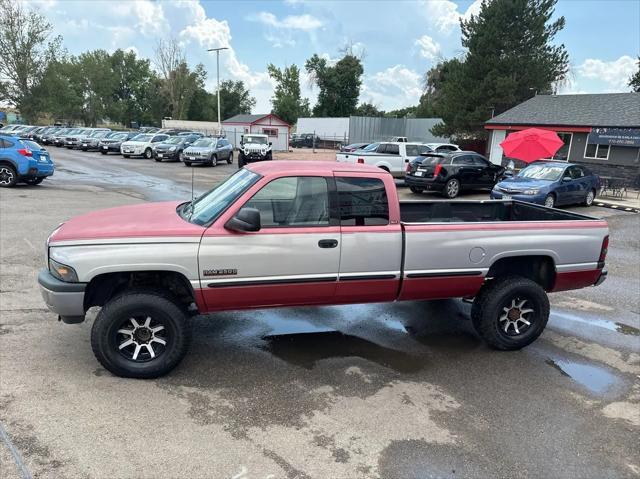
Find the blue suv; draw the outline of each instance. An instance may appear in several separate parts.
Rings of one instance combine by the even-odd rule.
[[[53,175],[54,171],[54,165],[47,150],[31,140],[19,138],[4,134],[0,134],[0,187],[11,187],[20,181],[32,185],[36,185],[40,183],[47,177]]]

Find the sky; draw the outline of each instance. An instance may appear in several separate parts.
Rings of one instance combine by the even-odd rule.
[[[72,54],[100,48],[112,51],[118,48],[134,50],[142,57],[152,58],[154,47],[159,38],[173,37],[180,42],[191,65],[203,63],[208,72],[207,88],[214,92],[216,76],[215,54],[207,52],[207,48],[228,47],[220,56],[220,79],[243,80],[257,101],[253,113],[268,113],[274,85],[266,72],[268,62],[280,67],[296,64],[304,71],[304,61],[316,52],[330,61],[340,58],[340,52],[349,47],[363,58],[364,72],[360,101],[372,103],[381,109],[388,110],[416,105],[420,96],[425,72],[440,60],[464,54],[460,39],[459,20],[479,11],[481,0],[415,0],[411,1],[357,0],[334,1],[304,0],[262,1],[154,0],[21,0],[27,7],[35,8],[50,21],[56,34],[62,35],[64,47]],[[628,79],[636,67],[636,59],[640,53],[640,0],[559,0],[555,14],[566,18],[566,28],[556,36],[556,42],[565,44],[570,57],[570,73],[559,93],[595,93],[629,91]],[[318,93],[304,72],[301,81],[303,93],[313,104]]]

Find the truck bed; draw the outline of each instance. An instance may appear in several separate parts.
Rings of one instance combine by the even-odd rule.
[[[515,200],[457,201],[446,201],[400,201],[400,214],[402,223],[456,223],[479,222],[502,222],[509,221],[514,222],[595,220],[595,218],[571,212],[548,208],[534,204],[521,202]]]

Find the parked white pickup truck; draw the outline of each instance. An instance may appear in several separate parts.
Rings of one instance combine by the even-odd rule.
[[[370,144],[366,148],[352,152],[340,152],[336,153],[336,161],[342,163],[354,163],[371,165],[382,169],[390,173],[397,178],[403,178],[405,174],[407,165],[411,160],[419,156],[421,153],[430,151],[430,148],[426,145],[418,143],[396,142],[379,142]]]
[[[608,226],[603,220],[517,201],[443,202],[418,201],[400,202],[391,176],[371,166],[323,162],[271,161],[249,164],[195,201],[152,203],[108,209],[76,217],[60,225],[46,241],[48,269],[43,269],[38,278],[45,303],[67,323],[82,323],[90,306],[102,307],[92,327],[91,344],[99,363],[118,376],[145,378],[160,376],[175,367],[187,352],[190,315],[237,309],[474,297],[471,317],[478,334],[495,349],[510,350],[521,348],[535,340],[545,328],[549,313],[547,293],[598,285],[606,278],[605,259],[608,246]]]

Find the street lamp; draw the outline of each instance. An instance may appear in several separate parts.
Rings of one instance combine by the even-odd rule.
[[[222,129],[221,126],[221,118],[220,95],[220,86],[219,63],[219,57],[220,51],[228,49],[228,47],[221,47],[217,48],[211,48],[206,51],[216,51],[217,80],[217,113],[218,117],[219,135]]]

